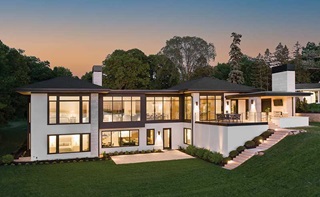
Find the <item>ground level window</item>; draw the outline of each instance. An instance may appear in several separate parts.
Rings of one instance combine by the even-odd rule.
[[[147,129],[147,145],[154,145],[155,143],[155,130],[153,129]]]
[[[134,146],[138,146],[139,144],[139,130],[124,130],[120,131],[102,131],[101,136],[101,140],[102,148],[117,147]]]
[[[86,152],[90,151],[90,134],[67,134],[65,135],[49,135],[48,138],[48,152],[49,154],[62,153],[69,153],[82,152]]]
[[[192,138],[192,134],[191,129],[187,128],[184,128],[184,144],[192,145],[191,144]]]

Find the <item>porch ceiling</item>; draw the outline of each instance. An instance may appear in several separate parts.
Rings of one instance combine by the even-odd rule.
[[[312,93],[298,92],[287,92],[269,91],[261,91],[259,92],[245,93],[233,95],[226,96],[226,99],[233,99],[242,98],[257,97],[274,96],[286,96],[295,97],[310,96],[311,94]]]

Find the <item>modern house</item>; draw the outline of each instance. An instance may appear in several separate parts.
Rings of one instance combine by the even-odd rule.
[[[309,96],[310,93],[295,92],[295,71],[290,64],[272,68],[273,72],[272,78],[274,91],[260,91],[254,88],[211,78],[204,78],[188,81],[166,90],[113,90],[102,87],[102,66],[93,66],[93,83],[69,77],[62,77],[40,82],[22,87],[17,90],[21,94],[29,96],[29,118],[28,147],[31,151],[31,161],[88,157],[96,157],[106,152],[143,150],[152,149],[176,149],[180,146],[185,147],[191,144],[219,152],[226,156],[231,151],[269,128],[270,124],[285,127],[308,126],[308,117],[295,117],[295,97]]]
[[[304,99],[305,98],[307,103],[320,103],[320,83],[304,83],[300,84],[296,84],[296,91],[308,93],[312,94],[309,96],[305,96],[302,98],[300,99]]]

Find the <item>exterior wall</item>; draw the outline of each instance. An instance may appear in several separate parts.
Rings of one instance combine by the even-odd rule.
[[[286,117],[280,118],[274,118],[272,121],[276,124],[281,128],[287,128],[298,127],[302,127],[309,126],[309,117],[299,117],[295,116],[297,117],[290,117],[284,118]]]
[[[92,83],[97,85],[102,86],[102,72],[98,72],[94,71],[92,75]]]
[[[198,147],[203,147],[223,154],[223,156],[228,156],[229,152],[236,149],[238,146],[242,146],[247,141],[252,139],[268,129],[268,124],[262,125],[251,125],[229,126],[212,125],[206,124],[196,123],[195,127],[196,129],[196,137],[194,141],[194,145]]]
[[[47,94],[31,94],[31,158],[32,161],[39,160],[43,160],[66,159],[71,158],[90,157],[94,157],[98,156],[97,153],[97,130],[96,130],[98,123],[97,115],[93,114],[98,110],[98,106],[95,104],[97,95],[92,94],[91,113],[91,124],[80,124],[58,125],[47,125],[48,111],[48,101]],[[91,133],[91,152],[68,153],[56,154],[48,154],[47,151],[48,151],[47,136],[51,134],[73,134],[73,133],[77,134],[82,133]]]
[[[108,129],[100,130],[100,154],[104,152],[109,153],[109,152],[122,151],[148,150],[157,149],[163,149],[163,129],[167,128],[171,128],[171,141],[172,149],[178,149],[180,145],[182,147],[186,147],[187,145],[183,143],[183,129],[186,128],[191,128],[191,123],[178,122],[176,123],[169,123],[165,122],[167,123],[148,123],[144,126],[146,127],[138,128],[134,128],[135,129],[139,129],[139,146],[124,147],[104,148],[101,147],[101,131],[105,131],[120,130],[132,129],[133,128],[114,129]],[[155,129],[155,145],[147,145],[147,141],[146,132],[147,129]],[[160,135],[158,135],[158,131],[160,131]]]
[[[309,121],[312,122],[320,122],[320,113],[296,113],[296,116],[303,117],[309,117]]]
[[[284,72],[273,73],[272,76],[272,91],[280,91],[291,92],[295,92],[295,71],[282,71]]]
[[[283,115],[285,115],[289,117],[292,117],[293,112],[293,108],[292,97],[273,97],[272,100],[272,115],[274,111],[275,112],[279,111],[283,113]],[[283,101],[283,106],[274,106],[274,100],[278,100],[276,99],[282,99]]]
[[[305,96],[300,98],[300,99],[302,102],[304,98],[306,99],[307,103],[316,103],[317,101],[316,97],[320,98],[318,97],[320,97],[319,93],[320,95],[320,91],[312,90],[304,90],[300,92],[311,93],[311,95],[309,96]],[[318,102],[319,104],[319,101]]]

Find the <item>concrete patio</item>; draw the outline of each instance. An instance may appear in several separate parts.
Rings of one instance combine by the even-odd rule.
[[[195,158],[191,156],[181,152],[177,150],[167,150],[169,151],[165,151],[162,153],[152,153],[144,154],[128,155],[124,155],[112,156],[111,159],[117,164],[127,164],[134,163],[153,162],[161,161],[178,160],[187,159],[191,159]]]

